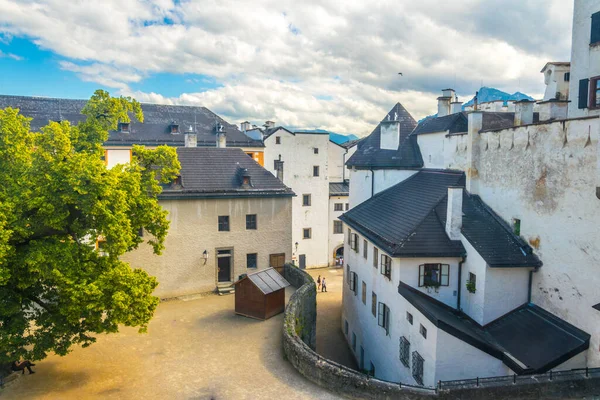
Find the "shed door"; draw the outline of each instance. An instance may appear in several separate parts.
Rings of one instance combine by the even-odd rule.
[[[300,254],[302,255],[299,255],[299,265],[300,269],[305,269],[306,267],[306,256],[304,254]]]
[[[285,262],[285,256],[284,252],[279,254],[270,254],[269,259],[269,261],[270,267],[274,267],[277,271],[281,273],[283,271],[283,267]]]
[[[218,270],[218,282],[226,282],[231,281],[231,250],[218,250],[217,256],[218,264],[217,262]]]

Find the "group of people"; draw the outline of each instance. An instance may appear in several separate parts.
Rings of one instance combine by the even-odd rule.
[[[321,278],[321,277],[319,274],[317,281],[317,291],[326,292],[327,292],[326,279],[325,277]]]

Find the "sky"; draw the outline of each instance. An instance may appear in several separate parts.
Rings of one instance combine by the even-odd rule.
[[[549,61],[569,61],[573,2],[569,0],[372,0],[200,0],[0,0],[0,94],[77,98],[89,98],[96,88],[106,89],[113,95],[131,96],[142,102],[206,106],[233,124],[248,120],[258,125],[269,119],[281,125],[300,128],[320,128],[341,133],[368,134],[396,102],[401,102],[416,119],[435,113],[441,89],[453,87],[462,101],[468,101],[480,86],[494,87],[511,93],[520,91],[541,99],[544,89],[541,68]]]

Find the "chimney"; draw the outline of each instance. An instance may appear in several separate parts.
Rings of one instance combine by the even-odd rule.
[[[241,123],[240,126],[241,131],[246,132],[246,131],[251,129],[252,125],[247,121],[245,121]]]
[[[479,111],[473,111],[468,114],[467,146],[467,171],[466,169],[467,180],[466,189],[473,194],[478,194],[478,171],[477,167],[479,163],[480,147],[480,132],[483,127],[483,112]]]
[[[462,211],[463,189],[462,187],[448,187],[447,203],[446,226],[446,232],[450,240],[460,240],[462,224]]]
[[[224,131],[217,133],[217,138],[216,147],[219,148],[226,148],[226,135]]]
[[[194,133],[193,127],[190,125],[188,129],[186,131],[184,137],[185,147],[197,147],[197,135],[195,131]]]
[[[533,108],[534,102],[526,99],[515,102],[514,126],[519,126],[531,124],[533,123]]]
[[[457,97],[456,100],[456,101],[451,102],[451,114],[455,114],[461,112],[462,110],[462,102],[458,101]]]
[[[391,150],[398,150],[400,142],[400,121],[396,120],[392,120],[388,114],[388,118],[380,123],[380,149]]]
[[[269,129],[274,127],[275,126],[275,122],[271,121],[266,121],[264,125],[265,129]]]
[[[450,114],[450,103],[452,99],[453,98],[447,97],[443,97],[443,96],[437,98],[438,102],[438,108],[437,117],[442,117],[446,116]]]

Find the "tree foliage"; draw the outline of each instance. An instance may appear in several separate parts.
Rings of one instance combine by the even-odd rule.
[[[0,361],[11,361],[22,357],[35,360],[44,358],[50,351],[64,356],[74,344],[87,346],[95,341],[94,334],[117,332],[119,325],[136,326],[145,331],[159,300],[151,294],[157,285],[156,279],[140,269],[133,269],[118,257],[138,247],[144,239],[138,235],[141,228],[150,233],[148,242],[159,255],[168,229],[167,212],[159,206],[157,197],[161,190],[160,184],[174,179],[180,168],[175,149],[162,146],[152,150],[134,145],[132,163],[107,169],[102,145],[108,138],[108,130],[116,129],[119,122],[130,122],[130,116],[143,120],[140,104],[129,98],[113,98],[103,91],[97,91],[82,111],[87,118],[75,126],[66,121],[49,123],[39,132],[31,132],[29,119],[19,114],[19,110],[8,108],[0,111],[0,258]],[[95,247],[97,237],[103,239],[103,253],[98,252]]]

